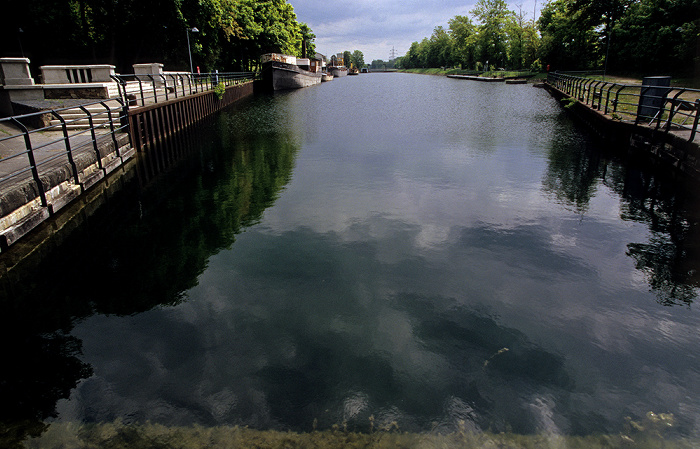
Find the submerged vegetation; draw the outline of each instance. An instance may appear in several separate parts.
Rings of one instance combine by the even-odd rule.
[[[385,429],[364,433],[349,431],[338,425],[329,430],[305,432],[266,431],[237,426],[214,426],[169,427],[157,424],[127,425],[119,421],[111,423],[95,424],[55,423],[39,438],[27,440],[23,446],[28,449],[86,449],[99,448],[122,449],[159,448],[185,449],[206,447],[225,448],[287,449],[301,448],[310,449],[395,448],[446,449],[450,448],[473,449],[489,448],[512,449],[532,449],[546,447],[565,447],[569,449],[638,448],[653,448],[682,449],[696,447],[700,441],[663,439],[663,431],[673,423],[672,415],[649,413],[642,421],[629,420],[624,432],[616,435],[566,436],[552,434],[522,435],[508,433],[472,432],[462,421],[456,431],[446,434],[434,433],[404,433],[395,422]]]

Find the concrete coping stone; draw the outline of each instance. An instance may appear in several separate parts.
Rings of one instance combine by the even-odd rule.
[[[115,66],[107,64],[95,64],[93,65],[47,65],[39,67],[42,69],[55,69],[59,70],[72,69],[83,69],[88,68],[93,69],[91,68],[114,69]]]

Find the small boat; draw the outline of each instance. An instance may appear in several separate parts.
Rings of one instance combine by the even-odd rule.
[[[328,73],[323,73],[322,76],[322,82],[325,82],[333,80],[334,76]]]
[[[270,53],[262,56],[262,71],[261,73],[264,86],[268,89],[275,91],[301,88],[310,86],[321,83],[323,74],[322,71],[322,60],[315,58],[297,58],[293,56],[275,53]]]
[[[348,72],[348,75],[359,75],[360,72],[359,71],[357,68],[351,67]]]

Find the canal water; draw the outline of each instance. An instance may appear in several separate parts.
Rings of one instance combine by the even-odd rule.
[[[248,99],[188,132],[139,165],[137,175],[33,268],[17,273],[3,286],[2,317],[6,359],[0,381],[3,422],[18,422],[16,436],[41,435],[42,423],[155,423],[171,426],[245,425],[252,428],[308,431],[341,425],[357,431],[394,428],[418,432],[449,432],[459,429],[565,435],[618,434],[656,414],[674,414],[668,436],[700,436],[700,342],[698,306],[698,204],[691,187],[620,148],[604,148],[574,123],[543,89],[396,73],[379,73],[343,78],[311,88]]]

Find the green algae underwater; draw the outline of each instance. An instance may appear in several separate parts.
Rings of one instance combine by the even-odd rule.
[[[565,436],[553,434],[524,435],[511,433],[473,432],[462,421],[456,431],[448,433],[428,432],[423,433],[403,432],[395,422],[375,430],[371,420],[371,431],[363,433],[348,430],[346,423],[333,425],[331,429],[306,432],[296,432],[272,430],[259,430],[238,426],[193,426],[177,427],[150,423],[140,424],[126,424],[119,420],[111,423],[84,424],[76,423],[52,423],[40,437],[27,439],[20,447],[28,449],[149,449],[240,448],[263,449],[292,449],[296,448],[315,449],[391,448],[442,449],[456,448],[473,449],[524,449],[547,448],[585,449],[608,448],[646,448],[687,449],[700,447],[700,440],[690,439],[664,439],[664,431],[673,426],[673,415],[649,413],[639,421],[627,418],[622,432],[616,435]]]

